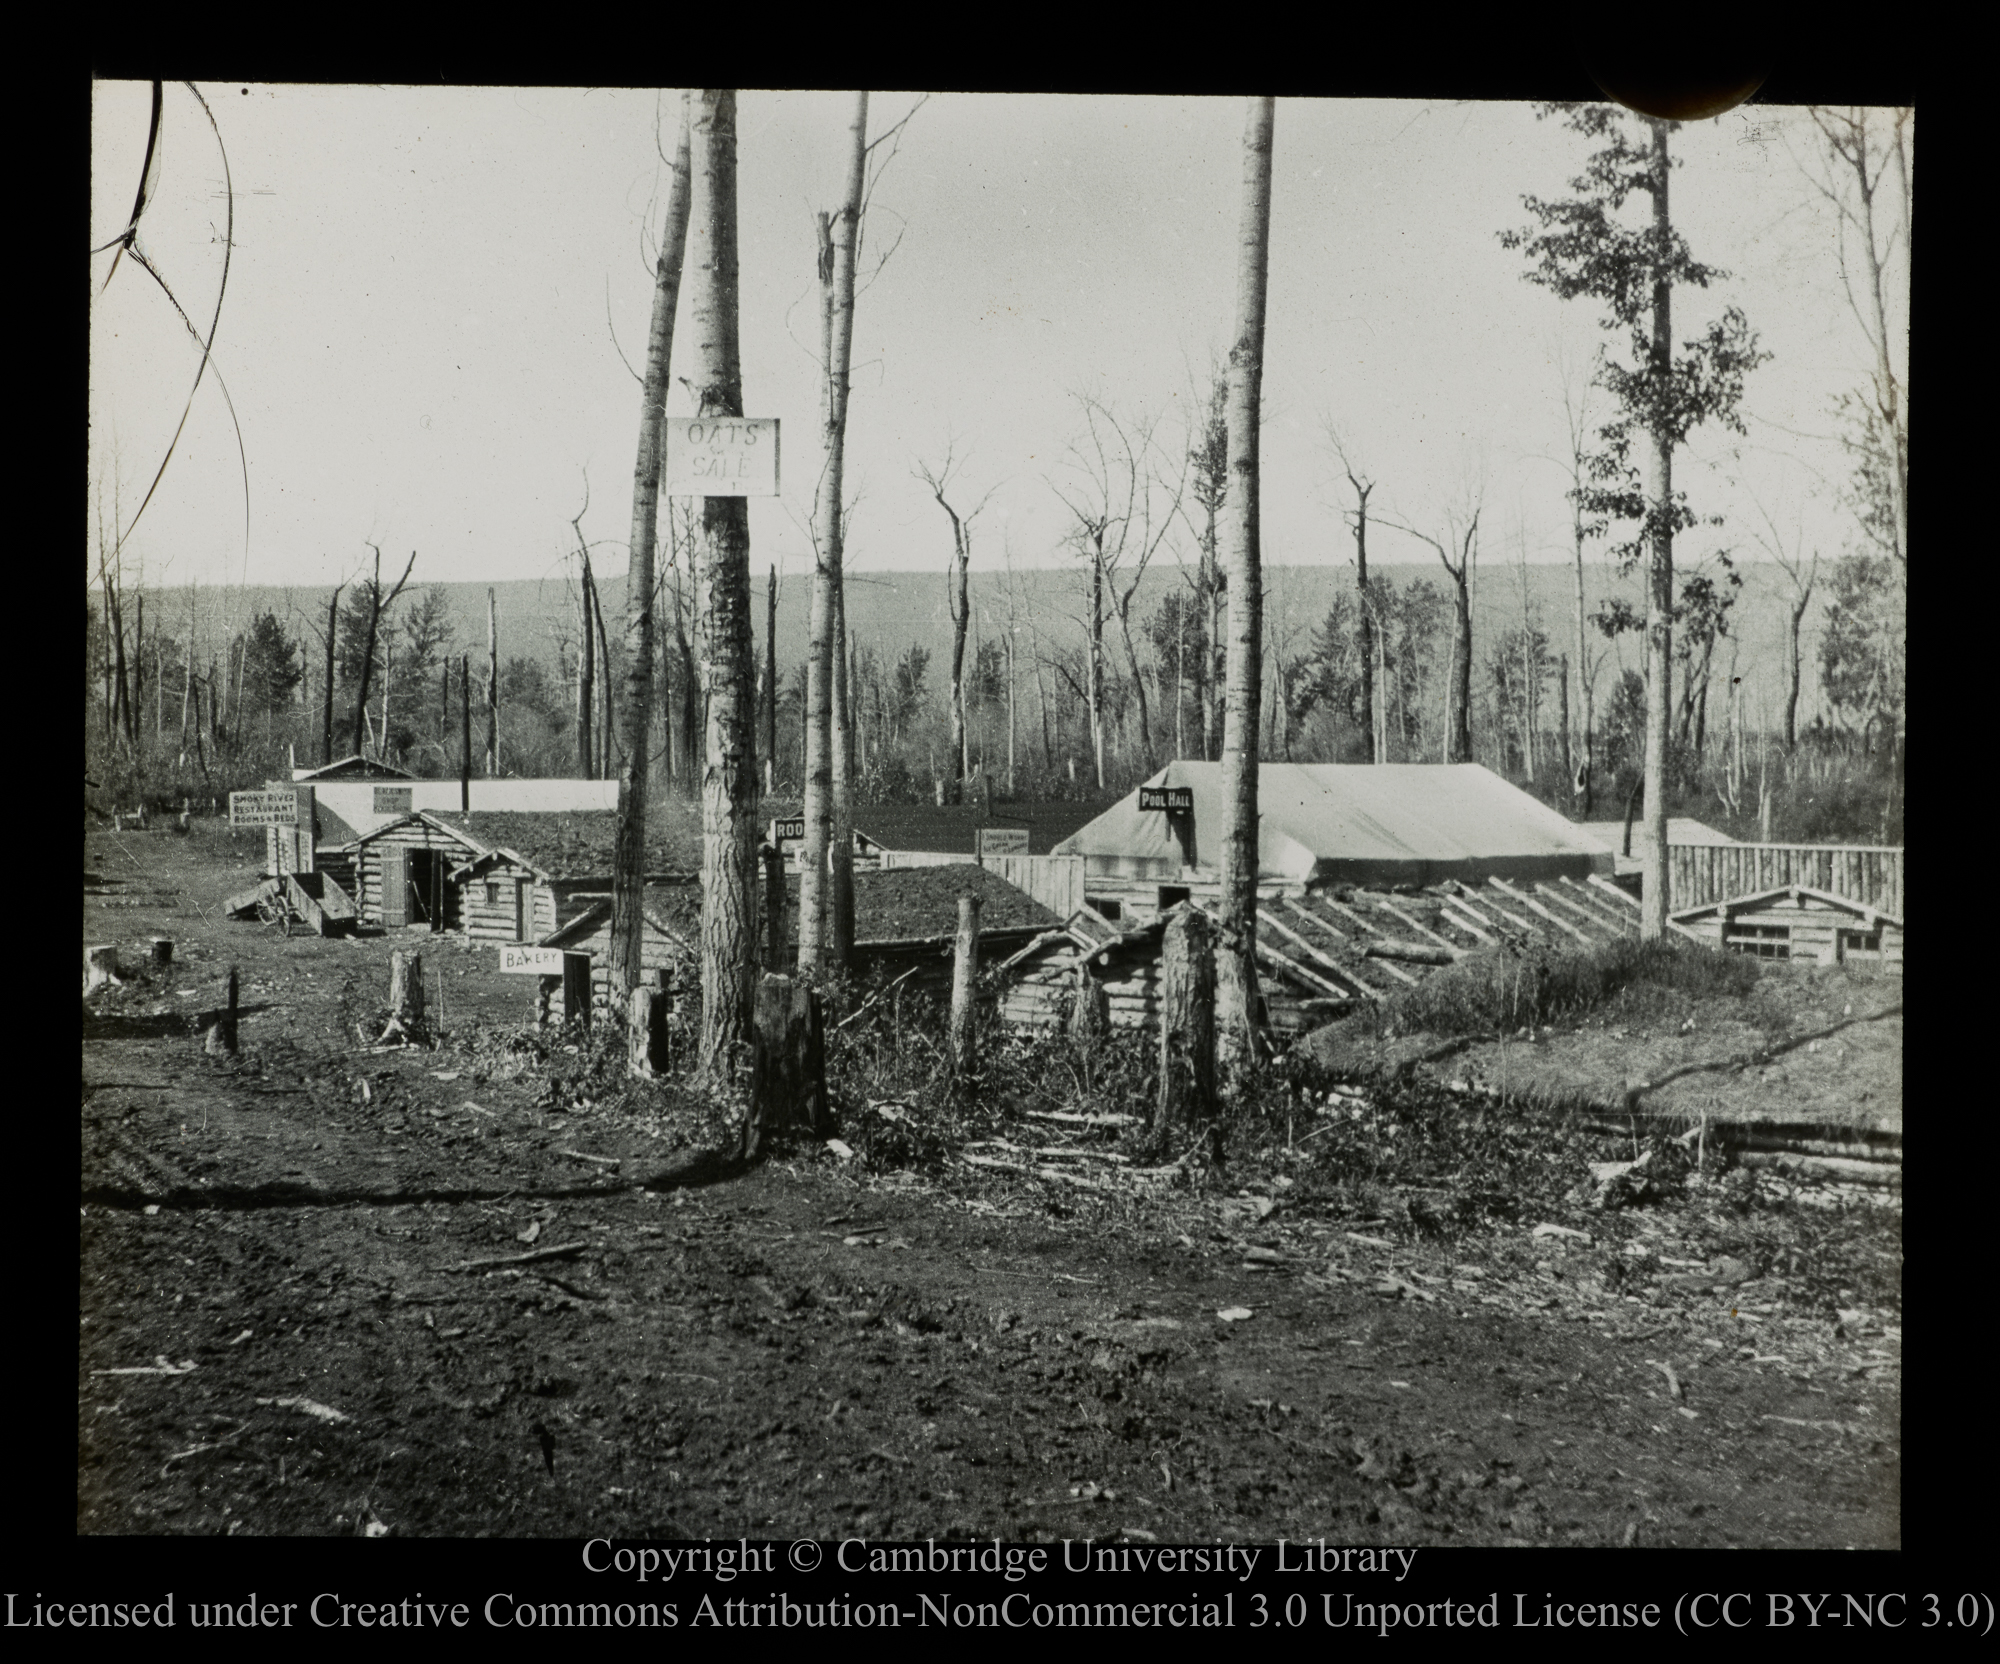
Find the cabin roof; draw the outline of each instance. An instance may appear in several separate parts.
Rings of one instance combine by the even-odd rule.
[[[975,855],[977,831],[983,827],[1024,829],[1029,833],[1029,854],[1051,854],[1055,844],[1087,824],[1100,809],[1100,804],[1055,801],[1047,802],[1008,802],[995,805],[989,813],[983,806],[869,805],[854,810],[855,834],[864,847],[902,851]]]

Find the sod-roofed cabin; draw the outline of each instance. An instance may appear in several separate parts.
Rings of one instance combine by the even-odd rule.
[[[1490,949],[1543,953],[1591,950],[1638,934],[1640,904],[1601,874],[1515,882],[1498,876],[1476,885],[1448,878],[1426,885],[1325,885],[1293,890],[1275,882],[1258,886],[1255,956],[1270,1026],[1280,1034],[1309,1028],[1374,1005],[1473,953]],[[1102,982],[1115,1026],[1157,1027],[1163,915],[1140,921],[1112,921],[1088,906],[1000,968],[1002,1018],[1028,1028],[1067,1022],[1082,975]],[[1215,904],[1204,901],[1191,903],[1214,915]]]
[[[362,835],[339,851],[351,877],[360,918],[388,929],[462,930],[475,939],[528,942],[559,923],[555,895],[549,886],[549,874],[525,856],[430,811],[414,811]]]
[[[1796,884],[1680,910],[1670,917],[1681,930],[1729,951],[1763,958],[1831,965],[1867,966],[1899,975],[1903,968],[1903,920],[1853,899]]]
[[[698,880],[691,878],[679,882],[647,885],[644,897],[641,943],[641,972],[648,976],[659,975],[671,1001],[684,989],[700,987],[701,888]],[[611,901],[606,897],[593,900],[562,926],[544,936],[537,945],[590,954],[593,1008],[602,1013],[610,999]],[[561,978],[546,978],[543,985],[549,997],[548,1015],[559,1022],[567,1015],[562,1005]]]

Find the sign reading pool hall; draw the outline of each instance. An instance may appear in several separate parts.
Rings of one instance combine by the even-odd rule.
[[[670,417],[666,423],[666,490],[670,496],[779,496],[779,419],[718,416],[714,417]]]
[[[1162,811],[1172,814],[1193,812],[1192,787],[1152,787],[1140,786],[1138,808],[1142,811]]]

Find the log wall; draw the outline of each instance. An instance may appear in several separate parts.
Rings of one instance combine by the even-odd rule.
[[[1757,844],[1669,846],[1669,910],[1674,912],[1786,886],[1798,885],[1847,898],[1898,918],[1904,918],[1904,851],[1903,847]]]
[[[361,843],[355,855],[355,902],[363,920],[380,925],[383,921],[383,898],[382,877],[388,850],[436,850],[450,866],[464,862],[479,854],[460,839],[419,820],[396,825]],[[437,922],[437,928],[458,929],[458,896],[447,875],[443,885],[446,918]]]
[[[528,870],[504,863],[489,866],[458,883],[458,925],[471,940],[497,943],[534,942],[559,927],[555,894]],[[488,885],[498,885],[498,899],[488,901]],[[518,887],[526,886],[525,909],[517,896]]]

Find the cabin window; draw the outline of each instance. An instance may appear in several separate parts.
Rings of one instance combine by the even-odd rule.
[[[1178,905],[1191,899],[1191,889],[1185,886],[1161,886],[1158,890],[1158,911],[1164,913]]]
[[[1117,921],[1122,918],[1122,903],[1114,899],[1102,897],[1086,896],[1086,904],[1107,920]]]
[[[1879,926],[1872,930],[1844,929],[1840,931],[1840,951],[1843,958],[1855,956],[1880,958],[1882,950],[1882,932]]]
[[[1763,959],[1786,960],[1790,957],[1790,926],[1730,926],[1725,933],[1725,944],[1729,951],[1746,954]]]
[[[499,905],[501,897],[501,887],[498,881],[488,881],[485,885],[485,900],[490,907]]]

